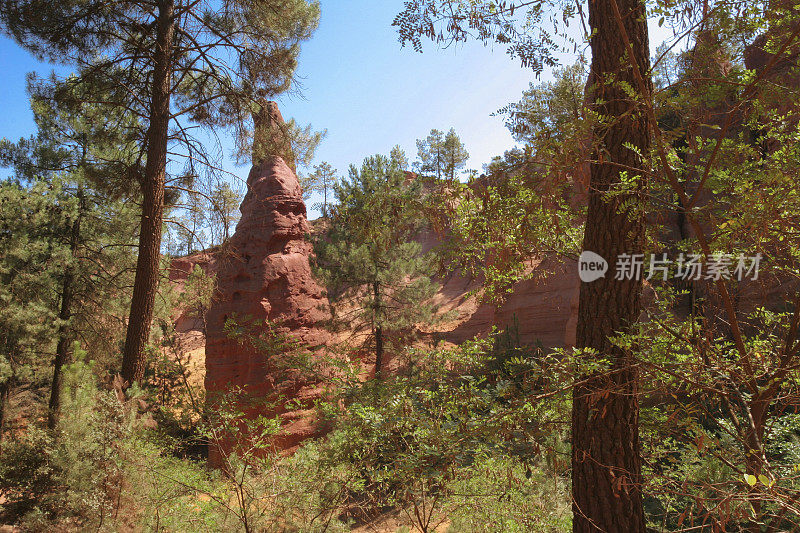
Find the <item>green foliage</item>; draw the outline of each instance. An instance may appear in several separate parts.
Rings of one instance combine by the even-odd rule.
[[[500,533],[546,532],[550,533],[571,531],[571,506],[567,480],[556,472],[548,473],[547,469],[531,468],[512,458],[485,457],[464,469],[451,484],[452,493],[445,505],[450,522],[449,531],[463,533],[493,532]]]
[[[192,46],[172,57],[175,76],[175,102],[179,109],[178,115],[187,115],[195,122],[217,126],[227,125],[239,113],[248,111],[253,97],[279,94],[289,88],[299,52],[300,43],[311,37],[319,18],[319,5],[300,0],[286,2],[236,3],[222,7],[207,3],[175,5],[178,24],[188,24],[183,36]],[[127,88],[128,96],[123,100],[110,100],[106,104],[115,107],[121,104],[146,112],[147,102],[135,96],[150,93],[147,80],[138,73],[149,71],[148,62],[154,60],[155,14],[145,2],[132,1],[113,6],[103,2],[68,2],[44,6],[35,1],[8,1],[3,4],[2,26],[4,31],[40,58],[51,58],[80,67],[82,79],[121,83]]]
[[[71,87],[90,88],[91,93],[82,92],[77,103],[91,101],[110,118],[126,115],[143,119],[122,126],[136,140],[134,161],[147,163],[124,176],[139,185],[142,195],[139,240],[142,260],[138,261],[122,367],[123,378],[129,382],[141,380],[146,365],[145,357],[156,293],[165,206],[176,203],[182,189],[203,171],[213,174],[220,166],[215,156],[194,133],[197,127],[233,130],[240,145],[247,143],[249,122],[267,99],[288,90],[292,86],[301,44],[313,35],[319,20],[319,3],[302,0],[247,2],[191,2],[132,0],[111,5],[103,0],[42,3],[38,0],[4,0],[0,12],[0,30],[38,57],[73,66],[77,73],[62,81],[69,94]],[[304,139],[316,139],[310,130],[298,130]],[[292,161],[305,156],[301,150]],[[59,96],[55,99],[62,104],[66,99]]]
[[[518,153],[508,153],[508,159],[522,162],[511,167],[502,162],[496,162],[488,175],[473,179],[469,183],[452,185],[440,195],[432,196],[433,206],[428,210],[435,213],[437,227],[445,228],[449,237],[440,251],[449,268],[484,278],[484,298],[500,302],[515,283],[530,276],[533,272],[531,265],[539,262],[546,253],[555,251],[568,257],[577,253],[582,230],[580,212],[566,207],[553,209],[554,202],[562,203],[561,189],[555,195],[538,186],[535,181],[537,174],[528,174],[524,168],[526,156]],[[542,263],[535,274],[543,279],[556,265],[551,263]]]
[[[486,43],[495,43],[505,48],[509,56],[519,60],[523,68],[530,68],[539,76],[545,67],[554,67],[557,63],[557,52],[565,49],[556,45],[555,38],[562,37],[571,49],[577,44],[574,38],[567,34],[568,22],[578,14],[578,8],[574,3],[558,0],[536,0],[520,3],[491,0],[418,0],[405,2],[403,11],[396,16],[392,24],[396,27],[402,44],[410,43],[415,51],[422,52],[422,39],[429,39],[441,47],[454,42],[465,42],[473,38]],[[549,31],[542,23],[546,16],[554,28]]]
[[[531,422],[564,413],[558,402],[531,400],[531,390],[542,390],[541,376],[526,375],[534,368],[524,363],[529,356],[510,333],[488,340],[469,342],[458,348],[414,353],[415,366],[411,375],[390,380],[361,383],[356,376],[341,383],[340,396],[321,406],[328,416],[336,416],[334,433],[322,440],[308,443],[289,458],[272,451],[269,442],[280,430],[279,418],[247,416],[253,406],[241,401],[247,395],[235,390],[218,399],[201,424],[201,432],[213,444],[235,441],[237,453],[224,455],[225,469],[213,473],[191,460],[177,457],[183,444],[162,427],[150,431],[147,417],[137,413],[139,391],[129,391],[131,399],[122,403],[116,393],[97,388],[94,365],[77,349],[75,362],[67,368],[62,421],[57,439],[33,427],[4,446],[0,482],[8,501],[3,505],[4,520],[36,529],[115,531],[133,525],[147,531],[184,531],[188,528],[215,531],[349,531],[352,521],[373,517],[388,505],[403,510],[408,522],[427,532],[447,518],[457,530],[523,531],[559,531],[567,529],[565,486],[565,445],[562,436]],[[541,452],[533,459],[523,441]]]
[[[216,274],[207,274],[200,265],[195,265],[184,282],[183,290],[178,299],[177,303],[181,308],[189,311],[190,315],[204,321],[213,297],[216,286]]]
[[[314,171],[306,177],[301,179],[301,185],[303,189],[303,196],[306,200],[316,193],[321,193],[323,198],[321,203],[314,204],[314,208],[319,208],[323,217],[328,217],[328,204],[329,192],[333,193],[334,187],[337,182],[337,171],[326,161],[314,166]]]
[[[620,184],[603,193],[603,201],[619,201],[618,209],[648,221],[647,251],[666,251],[674,259],[681,253],[700,253],[707,265],[720,253],[762,258],[759,280],[651,280],[655,290],[638,331],[612,339],[636,365],[642,398],[642,433],[647,509],[653,529],[790,530],[798,528],[792,452],[797,396],[798,259],[797,218],[790,205],[797,205],[797,94],[796,17],[788,3],[767,11],[761,2],[702,5],[691,2],[647,2],[648,15],[674,31],[675,37],[656,52],[654,94],[609,76],[600,81],[651,111],[653,153],[645,153],[629,142],[625,147],[644,159],[650,186],[642,190],[640,173],[620,168]],[[557,71],[554,82],[529,88],[520,102],[506,108],[512,133],[530,145],[487,166],[485,176],[439,203],[439,226],[454,234],[451,253],[455,267],[486,276],[488,293],[495,296],[529,273],[539,258],[578,251],[582,218],[580,193],[588,190],[589,164],[606,162],[601,139],[622,116],[602,116],[582,102],[604,103],[605,94],[585,94],[581,67]],[[564,3],[426,0],[407,2],[395,21],[401,41],[421,50],[423,38],[442,45],[472,38],[502,44],[536,70],[554,65],[557,27],[580,17]],[[610,373],[614,362],[603,354],[578,350],[561,354],[567,369]],[[546,16],[556,28],[553,34],[541,28]]]
[[[408,159],[405,153],[399,145],[395,145],[391,150],[389,155],[389,159],[395,162],[401,170],[407,170],[409,164]]]
[[[53,74],[48,78],[41,78],[34,74],[29,74],[27,84],[32,109],[37,126],[36,140],[20,140],[15,158],[11,161],[19,177],[28,180],[60,173],[69,173],[70,181],[94,192],[95,196],[110,204],[116,200],[138,198],[140,192],[137,177],[143,171],[137,132],[144,128],[141,118],[129,109],[107,106],[97,102],[98,94],[108,89],[75,75],[60,79]]]
[[[322,461],[331,467],[345,465],[354,474],[347,488],[349,514],[365,520],[388,508],[400,508],[417,530],[430,531],[447,518],[469,530],[477,530],[487,514],[495,509],[494,499],[507,498],[509,507],[543,488],[529,480],[536,470],[536,481],[546,472],[551,472],[558,491],[548,495],[548,504],[530,506],[537,514],[495,516],[489,523],[498,531],[532,531],[549,523],[553,530],[561,530],[570,523],[565,519],[564,474],[566,465],[564,445],[557,430],[546,422],[563,414],[564,398],[549,394],[550,400],[541,400],[539,395],[553,384],[535,361],[545,361],[515,341],[513,331],[488,339],[467,342],[456,348],[424,351],[412,350],[407,356],[414,362],[411,373],[384,380],[344,382],[340,387],[342,402],[323,406],[336,428],[324,443]]]
[[[210,193],[209,198],[210,209],[212,242],[221,244],[228,240],[231,226],[237,221],[237,211],[242,200],[242,194],[235,190],[225,181],[218,180],[215,184]]]
[[[499,111],[507,116],[507,126],[517,140],[526,142],[527,146],[507,151],[503,157],[495,157],[484,169],[484,175],[471,177],[467,184],[451,183],[433,195],[429,211],[437,229],[448,237],[441,251],[448,268],[485,279],[483,297],[496,302],[501,301],[515,283],[534,275],[542,280],[557,267],[557,256],[571,257],[578,254],[582,235],[588,170],[586,160],[591,149],[591,129],[593,120],[584,103],[585,68],[579,63],[554,72],[555,81],[531,86],[520,101]]]
[[[426,139],[416,141],[419,161],[415,165],[416,169],[421,173],[434,176],[439,179],[455,180],[457,171],[463,168],[469,158],[469,154],[453,128],[446,133],[433,128]]]
[[[340,306],[338,319],[351,324],[355,321],[371,329],[378,352],[385,333],[387,342],[400,341],[399,335],[411,334],[415,325],[433,323],[436,319],[433,306],[426,302],[436,291],[436,285],[431,281],[432,265],[430,257],[421,253],[421,245],[414,240],[422,226],[422,197],[421,182],[407,180],[399,158],[391,159],[378,155],[366,159],[359,170],[351,165],[349,177],[334,185],[337,203],[331,210],[331,231],[317,238],[315,244],[318,272],[325,281],[330,299],[335,303],[356,303],[350,309],[345,305]]]
[[[28,87],[38,131],[37,136],[14,143],[4,139],[0,145],[0,163],[13,167],[15,180],[3,182],[3,258],[9,270],[0,290],[9,289],[19,303],[5,302],[10,321],[12,313],[38,305],[36,316],[25,319],[30,334],[22,346],[40,356],[52,354],[61,336],[66,347],[78,333],[87,344],[91,356],[101,361],[104,368],[118,365],[114,357],[127,312],[123,288],[130,283],[130,270],[133,265],[130,248],[136,237],[135,208],[128,200],[133,192],[121,176],[135,169],[130,131],[137,123],[130,113],[102,114],[103,109],[97,105],[77,102],[92,89],[84,85],[42,80],[30,77]],[[69,316],[58,318],[68,280],[70,289]],[[31,335],[36,328],[47,334],[37,341]],[[21,283],[29,283],[38,280],[27,295]],[[35,382],[37,387],[44,376],[40,370]],[[11,343],[14,337],[10,331],[5,337]],[[25,362],[18,356],[15,366]],[[20,383],[31,383],[27,377]]]
[[[176,456],[183,444],[160,429],[155,431],[146,428],[151,425],[137,410],[141,396],[137,390],[128,390],[129,399],[122,403],[116,393],[98,388],[93,362],[87,362],[83,351],[75,350],[75,363],[67,367],[61,425],[56,436],[32,426],[4,445],[0,471],[0,486],[6,499],[0,510],[3,520],[32,530],[85,531],[116,531],[132,528],[145,531],[184,531],[188,530],[277,532],[291,530],[314,532],[349,530],[337,518],[342,492],[333,489],[337,483],[344,485],[348,480],[341,468],[331,471],[320,468],[319,453],[313,445],[289,459],[268,451],[265,439],[279,427],[261,418],[245,429],[239,399],[231,396],[231,402],[208,418],[208,426],[224,427],[242,437],[261,427],[261,439],[249,441],[253,447],[237,456],[231,456],[226,473],[210,471],[201,463]]]
[[[204,248],[207,237],[203,229],[207,224],[208,213],[205,204],[207,203],[200,195],[195,192],[188,192],[183,207],[183,213],[178,220],[172,220],[177,226],[176,232],[178,241],[186,248],[183,250],[175,250],[180,255],[189,255]]]
[[[541,260],[578,252],[583,220],[582,182],[592,149],[588,131],[619,118],[597,116],[584,107],[584,69],[579,65],[556,71],[553,82],[532,86],[507,108],[509,129],[524,146],[495,159],[466,185],[454,179],[468,156],[455,133],[434,131],[419,143],[420,170],[446,180],[410,181],[403,151],[369,158],[338,184],[331,166],[322,163],[311,176],[323,189],[323,211],[332,228],[317,240],[318,264],[340,321],[387,341],[408,363],[400,374],[365,381],[360,365],[335,360],[336,374],[325,376],[338,392],[317,406],[334,431],[285,458],[270,447],[285,421],[267,414],[289,398],[251,398],[246,390],[230,390],[208,403],[190,386],[168,326],[144,391],[130,390],[127,399],[99,385],[113,367],[127,312],[120,303],[130,282],[132,222],[143,170],[141,152],[149,81],[140,73],[152,71],[152,11],[146,3],[38,2],[7,0],[0,16],[5,30],[38,53],[78,63],[80,74],[62,81],[31,79],[30,89],[39,132],[36,138],[0,143],[0,161],[15,168],[15,179],[0,183],[0,390],[15,383],[35,409],[21,413],[22,426],[4,435],[0,465],[3,520],[31,530],[276,531],[342,531],[389,510],[400,512],[408,526],[427,532],[449,520],[451,531],[565,531],[570,523],[568,411],[574,375],[613,372],[613,360],[591,349],[546,350],[520,344],[516,327],[448,349],[408,349],[416,329],[435,322],[433,266],[417,240],[425,219],[447,236],[446,265],[485,280],[486,297],[498,299],[520,279],[553,271],[555,264]],[[701,233],[713,253],[762,255],[762,285],[725,280],[732,313],[725,312],[725,293],[712,283],[651,280],[652,301],[636,331],[613,339],[636,364],[641,392],[641,437],[646,512],[652,530],[793,530],[798,528],[798,305],[792,297],[798,280],[798,142],[795,86],[780,77],[750,92],[758,74],[744,68],[741,45],[763,30],[781,28],[780,9],[769,22],[751,1],[714,5],[688,52],[657,51],[655,110],[666,152],[662,161],[627,145],[652,164],[651,203],[620,206],[650,216],[649,248],[687,254],[702,248]],[[180,5],[180,21],[211,5],[180,38],[199,45],[176,55],[175,116],[207,126],[234,126],[249,156],[245,123],[255,100],[288,88],[300,44],[317,25],[316,3],[282,2]],[[483,42],[497,41],[535,69],[554,64],[552,34],[537,30],[548,5],[562,7],[554,21],[575,16],[573,3],[422,0],[408,3],[396,22],[403,40],[420,48],[422,38],[463,40],[473,30]],[[211,224],[213,242],[226,239],[239,197],[223,179],[202,194],[177,192],[196,186],[195,159],[211,162],[185,128],[172,129],[192,157],[173,177],[167,199],[174,215],[188,214],[182,246],[203,246],[199,234]],[[278,379],[322,370],[279,324],[266,324],[255,336],[246,317],[231,317],[226,330],[247,349],[269,357]],[[62,421],[56,433],[38,428],[41,389],[50,375],[49,360],[62,325],[86,347],[67,368]],[[202,319],[213,295],[214,279],[195,267],[179,303]],[[699,16],[691,3],[650,2],[651,14],[676,27]],[[320,135],[289,123],[295,139],[286,158],[303,164]],[[224,452],[222,472],[210,471],[187,450],[202,438]],[[219,35],[240,35],[247,46],[235,66],[210,49]],[[77,304],[68,322],[56,317],[67,271],[76,273]],[[637,190],[638,175],[622,170],[619,185],[602,196],[608,200]],[[670,175],[695,198],[684,207]],[[71,251],[69,233],[80,217],[80,240]],[[717,123],[729,108],[737,111],[730,127]],[[772,35],[763,46],[775,52],[782,40]],[[634,86],[623,86],[626,98],[641,99]],[[336,206],[327,206],[328,186],[335,192]],[[71,31],[56,31],[65,20],[75,21]]]
[[[57,438],[33,427],[18,439],[14,439],[4,451],[3,463],[0,467],[0,483],[7,490],[8,502],[3,511],[12,519],[19,519],[33,529],[39,529],[49,522],[61,523],[66,528],[86,527],[100,529],[105,520],[110,520],[120,491],[123,471],[118,453],[119,441],[131,432],[134,415],[130,408],[119,403],[114,392],[99,390],[95,382],[93,364],[85,362],[85,352],[76,349],[74,363],[65,369],[65,388],[63,396],[63,413]]]
[[[209,176],[205,179],[186,178],[187,182],[181,188],[192,187],[183,191],[182,198],[170,207],[170,225],[166,234],[166,251],[175,256],[189,255],[193,253],[223,244],[229,239],[232,227],[238,220],[238,209],[242,199],[241,192],[233,188],[228,181],[219,176]]]
[[[77,205],[62,193],[60,184],[49,185],[39,180],[28,189],[12,181],[0,182],[0,297],[0,381],[5,386],[20,379],[31,379],[34,371],[45,364],[40,356],[54,349],[53,340],[57,326],[58,281],[63,268],[73,262],[64,236],[70,216],[74,216]]]
[[[22,439],[16,439],[3,446],[3,459],[0,463],[0,484],[5,492],[6,502],[1,510],[4,520],[12,519],[34,512],[55,511],[63,504],[56,498],[45,499],[45,495],[49,495],[60,489],[58,485],[61,472],[58,465],[54,463],[54,456],[57,452],[52,438],[44,431],[30,429]]]
[[[502,109],[498,113],[507,115],[506,126],[518,142],[536,146],[541,150],[545,142],[554,143],[564,143],[586,137],[590,131],[588,122],[583,120],[586,116],[585,102],[586,68],[582,63],[577,63],[572,66],[556,69],[553,74],[554,81],[537,84],[531,83],[529,88],[523,92],[521,100]]]

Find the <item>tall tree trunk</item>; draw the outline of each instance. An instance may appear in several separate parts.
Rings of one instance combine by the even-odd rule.
[[[376,350],[375,375],[378,377],[380,376],[382,368],[382,362],[384,350],[383,341],[383,331],[382,326],[377,326],[375,330]]]
[[[375,376],[379,378],[382,368],[382,362],[384,350],[383,339],[383,330],[381,325],[379,325],[379,316],[381,303],[380,298],[379,282],[373,282],[373,293],[375,309],[375,318],[378,323],[375,327],[375,343],[376,349],[375,372]]]
[[[9,398],[12,385],[13,375],[0,384],[0,456],[2,453],[2,447],[4,432],[5,434]]]
[[[158,9],[150,119],[147,135],[147,159],[142,185],[143,198],[138,258],[122,365],[122,378],[128,385],[143,379],[146,363],[146,346],[148,342],[159,275],[160,249],[162,232],[168,133],[170,118],[170,103],[172,68],[172,53],[174,37],[174,0],[159,0]]]
[[[577,328],[577,347],[594,349],[597,357],[609,360],[609,369],[580,377],[573,391],[572,437],[573,525],[574,532],[645,532],[645,525],[642,501],[637,378],[632,354],[615,346],[608,338],[630,330],[640,313],[641,278],[615,280],[614,269],[618,255],[642,253],[644,229],[639,190],[605,199],[603,194],[620,182],[621,169],[641,169],[644,163],[631,146],[646,154],[649,148],[648,123],[640,101],[633,100],[619,83],[638,88],[637,73],[650,85],[648,35],[642,0],[594,0],[589,2],[589,21],[593,35],[591,39],[595,110],[603,117],[595,128],[594,139],[596,146],[591,163],[589,201],[583,249],[597,253],[610,263],[612,271],[594,282],[581,284]],[[638,189],[644,186],[644,176],[638,175]],[[631,62],[628,45],[634,54]]]
[[[71,265],[65,272],[61,292],[61,305],[59,315],[60,324],[58,330],[57,345],[53,369],[53,373],[48,410],[47,426],[49,430],[54,430],[59,422],[61,392],[63,387],[63,366],[69,362],[69,347],[70,339],[68,322],[72,315],[71,310],[74,292],[75,266]],[[79,186],[78,190],[79,210],[71,229],[70,242],[71,259],[76,260],[77,251],[80,234],[80,226],[85,207],[83,189]]]

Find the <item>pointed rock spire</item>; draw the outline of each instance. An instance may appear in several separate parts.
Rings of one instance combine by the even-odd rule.
[[[217,274],[217,289],[207,316],[206,376],[205,381],[209,401],[213,403],[220,394],[241,389],[250,398],[271,401],[280,397],[313,399],[317,385],[298,373],[285,371],[277,360],[283,353],[268,353],[263,345],[254,345],[251,339],[277,333],[310,348],[324,344],[329,336],[320,324],[328,317],[327,300],[322,289],[313,279],[309,262],[313,247],[306,239],[308,223],[300,185],[294,172],[279,153],[288,146],[280,113],[275,102],[266,102],[256,120],[255,142],[263,155],[254,155],[254,164],[247,179],[248,191],[240,207],[242,216],[227,249],[220,252]],[[316,432],[311,411],[285,411],[280,404],[268,412],[256,410],[250,414],[280,415],[285,420],[285,432],[275,442],[276,447],[288,448]],[[239,338],[231,338],[226,324],[234,321],[243,333]],[[209,461],[219,466],[220,450],[211,448]]]

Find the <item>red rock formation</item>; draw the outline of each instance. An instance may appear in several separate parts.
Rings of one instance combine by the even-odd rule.
[[[273,410],[258,414],[279,415],[284,419],[284,432],[274,444],[280,448],[287,448],[316,433],[311,410],[287,411],[282,402],[294,398],[313,399],[319,392],[317,385],[298,373],[280,369],[276,360],[282,353],[268,353],[264,346],[254,346],[252,338],[278,332],[307,347],[319,346],[327,340],[327,334],[319,325],[327,316],[327,299],[312,277],[309,263],[312,247],[305,237],[308,232],[306,209],[297,177],[282,157],[266,154],[252,169],[247,180],[248,192],[241,206],[242,217],[228,245],[217,253],[217,290],[207,317],[206,371],[205,384],[211,402],[221,393],[241,389],[248,397],[276,402]],[[275,103],[269,102],[255,122],[259,128],[269,128],[272,134],[278,134],[283,122]],[[243,335],[232,339],[228,334],[225,323],[231,320],[244,327]],[[213,449],[209,457],[212,464],[217,462]]]

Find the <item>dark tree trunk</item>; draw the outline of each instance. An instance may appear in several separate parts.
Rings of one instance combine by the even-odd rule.
[[[375,372],[376,377],[380,375],[382,368],[382,362],[384,350],[383,343],[383,332],[381,326],[377,326],[375,330],[376,349],[376,353]]]
[[[375,329],[375,343],[376,349],[375,372],[375,376],[379,378],[382,368],[382,362],[384,350],[383,339],[383,331],[381,325],[376,324]],[[375,282],[373,285],[373,292],[375,311],[375,319],[378,323],[381,305],[379,282]]]
[[[3,437],[5,432],[9,397],[12,386],[13,376],[0,384],[0,455],[2,452]]]
[[[71,310],[74,291],[74,281],[75,277],[74,266],[70,266],[65,273],[62,285],[61,298],[61,305],[59,314],[60,324],[58,330],[58,337],[53,369],[53,376],[48,407],[48,413],[47,426],[49,430],[54,430],[59,422],[61,392],[63,387],[63,366],[69,362],[69,349],[70,339],[68,322],[72,315]],[[71,229],[70,242],[70,249],[73,260],[75,260],[80,236],[80,225],[84,210],[84,201],[82,188],[78,187],[79,211]]]
[[[170,120],[170,103],[172,68],[171,64],[174,35],[174,0],[158,0],[157,30],[149,127],[147,134],[147,159],[142,185],[143,198],[138,259],[122,365],[122,378],[129,385],[143,379],[146,363],[146,346],[148,342],[159,275],[160,250],[162,234],[168,132]]]
[[[595,82],[593,100],[597,112],[607,119],[595,127],[594,138],[597,147],[592,157],[588,211],[584,239],[584,249],[597,253],[609,262],[610,269],[606,276],[590,283],[581,283],[577,329],[577,347],[594,349],[599,357],[609,360],[609,370],[579,377],[579,384],[573,390],[572,436],[573,532],[645,532],[641,487],[641,465],[638,429],[639,415],[636,372],[632,354],[613,345],[608,337],[630,330],[640,313],[641,278],[616,280],[614,271],[618,255],[641,253],[644,231],[640,196],[637,190],[604,200],[603,193],[620,181],[621,169],[642,169],[641,158],[625,145],[633,145],[646,154],[649,148],[648,124],[641,103],[631,99],[617,83],[626,81],[628,86],[639,87],[633,68],[650,84],[648,35],[642,0],[595,0],[589,2],[589,19],[592,32],[592,75]],[[633,62],[629,59],[626,33],[633,53]],[[638,188],[645,186],[641,175]]]

